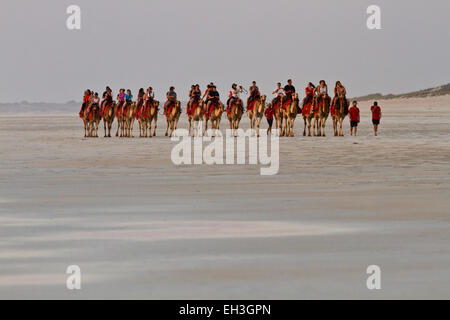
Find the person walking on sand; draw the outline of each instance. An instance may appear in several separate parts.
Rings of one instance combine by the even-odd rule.
[[[267,135],[272,132],[273,116],[274,111],[273,110],[274,105],[272,103],[267,109],[266,107],[265,113],[264,111],[269,127],[267,130]]]
[[[381,113],[381,109],[378,105],[378,102],[375,101],[371,107],[372,117],[372,121],[374,132],[374,136],[377,136],[378,126],[380,123],[381,118],[382,114]]]
[[[350,133],[351,137],[352,135],[356,136],[357,134],[357,130],[358,124],[360,121],[360,111],[358,107],[357,106],[357,101],[353,101],[352,107],[349,109],[350,127]]]

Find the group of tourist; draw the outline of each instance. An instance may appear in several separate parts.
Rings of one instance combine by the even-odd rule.
[[[297,92],[290,78],[283,88],[281,83],[277,83],[276,88],[272,93],[274,96],[269,106],[265,111],[266,118],[269,125],[268,132],[270,132],[272,128],[275,106],[283,105],[287,102],[291,101],[293,94]],[[189,100],[187,106],[187,113],[189,113],[195,102],[204,101],[205,108],[204,112],[208,112],[216,102],[220,102],[220,94],[212,81],[207,87],[203,95],[198,84],[192,85],[189,94]],[[349,115],[350,121],[350,134],[357,136],[357,128],[360,121],[360,113],[357,105],[357,101],[353,101],[351,107],[347,106],[346,89],[339,80],[337,81],[334,90],[334,97],[331,104],[333,108],[339,98],[343,100],[345,105],[345,113]],[[228,94],[228,99],[223,111],[230,112],[230,108],[234,102],[240,99],[240,94],[244,93],[248,93],[247,104],[248,109],[261,95],[259,88],[254,80],[248,91],[234,82]],[[100,109],[105,106],[109,105],[114,101],[112,91],[108,85],[103,93],[101,103],[98,93],[88,89],[84,94],[82,107],[80,113],[80,117],[87,108],[92,108],[93,105],[97,105]],[[301,105],[304,107],[309,104],[319,104],[323,99],[328,98],[328,87],[325,81],[322,79],[317,87],[310,81],[305,89],[305,97]],[[119,106],[124,108],[133,102],[133,96],[130,89],[126,90],[122,88],[117,95],[116,102]],[[148,87],[147,90],[140,89],[137,96],[137,105],[153,101],[155,96],[152,87]],[[375,101],[371,107],[374,135],[377,135],[381,117],[381,109]],[[164,114],[166,114],[169,107],[177,101],[177,95],[175,91],[175,87],[171,86],[166,94],[166,101],[164,105]]]

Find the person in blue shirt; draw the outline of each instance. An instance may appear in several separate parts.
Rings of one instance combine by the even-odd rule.
[[[133,96],[130,89],[128,89],[126,95],[125,94],[125,99],[127,103],[127,104],[132,102]]]

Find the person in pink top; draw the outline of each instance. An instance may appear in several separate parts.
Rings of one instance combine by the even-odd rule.
[[[350,127],[350,134],[356,136],[357,134],[357,128],[360,121],[360,111],[358,107],[357,106],[357,101],[353,101],[352,107],[349,109]]]

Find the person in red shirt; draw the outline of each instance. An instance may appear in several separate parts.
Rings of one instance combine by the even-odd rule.
[[[272,132],[273,117],[273,113],[274,113],[273,109],[273,105],[271,104],[270,103],[268,107],[265,111],[265,114],[269,127],[267,130],[267,135]]]
[[[349,109],[350,127],[350,133],[352,136],[354,132],[355,137],[357,134],[357,128],[358,124],[360,121],[360,111],[358,107],[357,106],[357,101],[353,101],[352,107]]]
[[[374,135],[377,136],[378,125],[380,124],[381,116],[382,116],[381,112],[381,108],[379,107],[377,102],[375,101],[373,105],[374,106],[371,106],[372,117],[372,121],[374,130]]]

